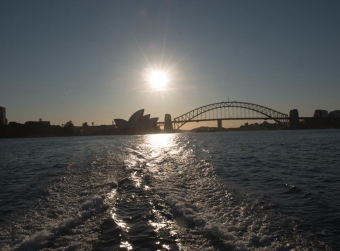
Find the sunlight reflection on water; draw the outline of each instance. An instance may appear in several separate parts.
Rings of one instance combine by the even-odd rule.
[[[37,139],[32,142],[45,142],[47,152],[58,151],[53,155],[27,152],[26,157],[21,155],[16,158],[9,158],[11,152],[3,149],[2,160],[1,191],[4,212],[19,203],[24,203],[21,185],[26,185],[25,194],[30,200],[37,199],[34,194],[43,192],[37,207],[25,204],[29,211],[20,216],[21,210],[14,215],[5,214],[9,221],[0,221],[2,250],[39,250],[52,249],[103,250],[112,245],[112,250],[156,250],[307,250],[313,245],[313,250],[338,250],[339,209],[339,154],[339,131],[311,131],[259,132],[200,134],[189,133],[148,135],[129,137],[107,137],[70,139]],[[12,144],[25,143],[19,151],[27,151],[26,141],[15,139]],[[37,188],[29,186],[34,183],[41,186]],[[11,201],[14,195],[19,199]],[[35,177],[34,181],[26,177]],[[300,136],[303,140],[296,141]]]
[[[128,250],[132,250],[132,245],[127,241],[123,242],[121,242],[120,247],[120,248],[124,248]]]
[[[149,146],[153,156],[157,156],[163,153],[165,153],[161,151],[167,150],[171,150],[168,148],[171,148],[175,146],[175,141],[174,143],[175,135],[176,134],[150,134],[147,139],[146,142]]]
[[[111,214],[112,218],[115,222],[123,231],[128,232],[129,232],[130,227],[127,226],[127,223],[126,223],[122,220],[118,218],[116,213],[113,213]]]
[[[178,151],[179,147],[176,141],[176,134],[155,134],[151,135],[148,135],[144,142],[145,142],[143,148],[145,148],[148,153],[147,161],[146,166],[148,166],[148,170],[153,173],[156,173],[164,175],[167,177],[167,175],[164,169],[168,164],[169,157],[174,155]]]

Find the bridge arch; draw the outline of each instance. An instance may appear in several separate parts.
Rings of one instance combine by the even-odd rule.
[[[252,111],[258,114],[264,115],[260,118],[257,119],[271,119],[287,127],[286,123],[289,121],[289,115],[285,114],[264,106],[259,105],[245,102],[229,101],[227,102],[223,102],[215,103],[203,106],[190,111],[182,115],[175,118],[173,122],[174,126],[174,129],[179,129],[185,124],[189,122],[193,122],[214,120],[218,120],[247,119],[246,117],[232,118],[227,118],[222,116],[213,118],[206,119],[202,119],[202,115],[214,110],[226,108],[238,108]],[[255,117],[251,119],[256,119]]]

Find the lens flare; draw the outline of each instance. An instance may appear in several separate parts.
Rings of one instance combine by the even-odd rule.
[[[165,72],[159,71],[152,71],[149,76],[149,81],[151,85],[154,89],[163,89],[167,84],[169,80],[167,74]]]

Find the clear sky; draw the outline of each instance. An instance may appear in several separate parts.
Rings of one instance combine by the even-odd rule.
[[[286,113],[297,107],[301,116],[312,116],[315,109],[340,110],[340,1],[261,0],[209,1],[188,0],[182,1],[89,1],[79,0],[31,1],[1,0],[0,6],[0,106],[6,107],[8,120],[22,123],[41,118],[55,124],[63,124],[71,119],[76,126],[85,122],[98,124],[111,124],[114,118],[128,119],[131,114],[144,107],[146,113],[164,120],[164,113],[170,113],[174,118],[200,106],[230,100],[249,102],[265,106]],[[146,80],[145,74],[151,69],[162,70],[169,75],[168,87],[161,91],[154,91]],[[185,128],[199,126],[195,123]],[[228,127],[227,122],[223,122],[223,126]]]

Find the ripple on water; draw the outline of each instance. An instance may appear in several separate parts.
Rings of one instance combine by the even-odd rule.
[[[263,133],[250,132],[244,133],[188,134],[176,134],[124,137],[104,137],[61,139],[41,141],[49,149],[48,156],[43,156],[41,147],[29,156],[42,155],[38,159],[40,164],[45,163],[46,170],[38,165],[21,173],[44,174],[39,176],[26,176],[34,179],[37,187],[43,184],[38,195],[30,195],[31,204],[24,203],[27,209],[18,210],[17,206],[10,216],[0,224],[1,241],[4,250],[37,250],[41,249],[72,250],[103,250],[107,249],[158,250],[318,250],[337,249],[339,232],[339,191],[338,172],[339,155],[327,152],[330,146],[337,146],[337,136],[328,137],[327,148],[308,147],[316,141],[307,132],[269,132]],[[26,186],[25,179],[15,180],[20,170],[13,168],[6,173],[21,186]],[[316,149],[321,152],[328,161],[324,161],[311,152]],[[316,135],[317,143],[322,145],[321,136]],[[19,163],[33,164],[29,158]],[[6,165],[13,165],[16,161],[9,160]],[[21,159],[19,151],[13,158]]]

